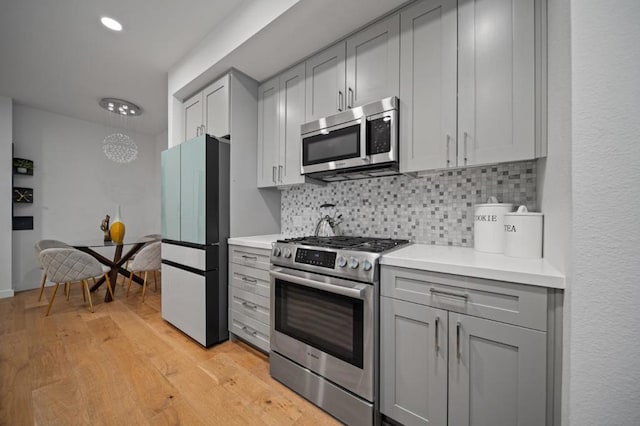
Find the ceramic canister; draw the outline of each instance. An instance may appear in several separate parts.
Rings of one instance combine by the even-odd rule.
[[[504,232],[505,242],[504,253],[506,256],[522,258],[533,258],[537,259],[542,257],[543,223],[543,214],[535,212],[528,212],[526,206],[520,206],[516,212],[505,214],[504,221]]]
[[[504,249],[504,215],[513,210],[513,205],[509,203],[499,203],[496,197],[490,197],[487,204],[476,204],[474,214],[474,248],[478,251],[492,253],[503,253]]]

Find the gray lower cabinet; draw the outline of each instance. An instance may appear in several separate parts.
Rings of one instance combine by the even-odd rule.
[[[381,374],[381,411],[386,415],[406,425],[447,425],[447,390],[448,360],[447,311],[381,296]]]
[[[229,245],[229,331],[237,338],[241,339],[266,352],[270,351],[270,279],[269,275],[270,261],[270,250],[250,247]]]
[[[539,331],[455,313],[449,313],[449,426],[485,425],[534,426],[546,425],[546,333]]]
[[[380,359],[380,409],[383,414],[405,425],[462,426],[539,426],[547,424],[548,360],[547,289],[537,287],[393,267],[383,265],[381,274]]]

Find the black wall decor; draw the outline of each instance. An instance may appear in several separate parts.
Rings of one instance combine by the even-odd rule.
[[[33,216],[14,216],[13,219],[13,230],[33,230],[34,225]]]
[[[13,201],[16,203],[33,203],[33,189],[31,188],[13,187]]]
[[[19,158],[13,158],[13,171],[15,174],[28,175],[33,175],[34,162],[31,160]]]

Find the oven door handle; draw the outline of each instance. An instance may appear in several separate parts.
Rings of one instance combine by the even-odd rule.
[[[364,300],[364,293],[366,289],[370,287],[370,285],[364,284],[356,284],[352,287],[345,287],[337,285],[328,284],[323,282],[312,280],[283,273],[277,271],[271,270],[270,274],[276,278],[292,283],[313,288],[331,293],[345,296],[362,300]]]

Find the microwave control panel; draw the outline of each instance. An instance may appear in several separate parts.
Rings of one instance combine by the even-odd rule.
[[[368,155],[372,155],[376,154],[389,152],[391,148],[391,117],[387,117],[383,117],[367,120],[368,129],[367,130],[368,138],[367,145],[367,151]]]

